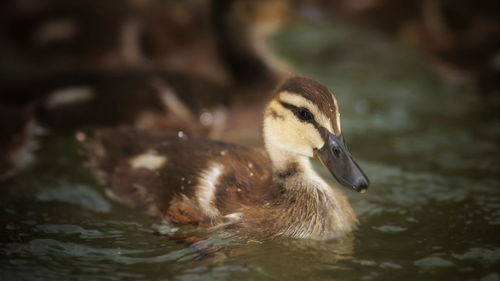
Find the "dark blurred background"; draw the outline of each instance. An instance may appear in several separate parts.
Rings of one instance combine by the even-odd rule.
[[[320,26],[347,23],[408,44],[421,51],[427,63],[448,83],[468,90],[471,94],[485,97],[500,94],[500,30],[499,1],[492,0],[470,1],[433,0],[415,1],[381,0],[253,0],[190,0],[184,1],[162,0],[99,0],[77,1],[55,0],[11,0],[0,2],[0,147],[3,155],[19,146],[34,123],[52,131],[63,131],[126,124],[149,130],[182,130],[189,135],[207,136],[229,140],[245,139],[243,131],[259,132],[259,125],[253,120],[260,115],[259,106],[278,83],[292,73],[301,73],[270,52],[266,40],[277,30],[298,22]]]
[[[261,40],[272,31],[294,21],[310,21],[320,24],[335,21],[345,21],[363,26],[410,43],[429,55],[429,59],[444,76],[459,84],[476,88],[479,94],[498,94],[499,88],[498,78],[499,70],[500,26],[498,1],[488,0],[473,1],[457,0],[398,1],[394,0],[290,0],[245,1],[229,0],[216,1],[200,0],[176,1],[168,0],[78,1],[49,0],[45,1],[11,0],[0,3],[0,49],[2,84],[13,79],[28,81],[27,75],[47,77],[78,70],[91,72],[104,71],[165,69],[199,75],[211,80],[227,82],[231,79],[244,79],[245,74],[264,75],[250,70],[266,71],[248,61],[253,56],[261,55],[257,40]],[[232,65],[231,58],[239,62],[242,66]],[[263,56],[258,58],[269,64]],[[10,94],[2,91],[3,96]]]

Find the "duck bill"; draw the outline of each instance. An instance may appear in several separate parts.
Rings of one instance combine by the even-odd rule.
[[[357,164],[348,150],[342,135],[336,136],[330,133],[327,134],[325,143],[322,148],[316,150],[315,153],[319,161],[326,167],[339,183],[346,187],[362,193],[366,192],[369,185],[369,181],[367,177]]]

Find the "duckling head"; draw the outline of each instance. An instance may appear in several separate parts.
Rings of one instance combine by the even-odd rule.
[[[340,184],[359,192],[365,192],[369,184],[369,180],[351,155],[341,134],[340,117],[337,102],[334,95],[323,85],[311,79],[300,77],[293,77],[284,82],[268,104],[264,113],[264,141],[274,165],[280,167],[291,161],[299,162],[308,158],[316,158],[325,166]]]

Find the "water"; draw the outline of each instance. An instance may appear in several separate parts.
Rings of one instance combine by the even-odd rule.
[[[193,229],[182,229],[177,232],[206,239],[189,247],[172,237],[171,231],[152,219],[108,199],[103,189],[83,165],[84,157],[78,154],[78,146],[72,135],[52,135],[42,139],[35,164],[10,181],[0,184],[0,280],[88,280],[326,280],[500,280],[500,133],[499,100],[494,98],[479,98],[473,94],[447,85],[434,74],[421,56],[410,48],[372,33],[340,26],[295,26],[283,31],[272,40],[273,48],[304,74],[321,80],[334,90],[340,103],[343,132],[351,150],[373,183],[366,194],[359,194],[345,190],[361,222],[352,235],[341,240],[324,242],[304,240],[279,239],[271,241],[258,241],[228,233]],[[319,170],[327,178],[326,171]]]

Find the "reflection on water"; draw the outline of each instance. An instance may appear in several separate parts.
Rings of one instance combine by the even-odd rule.
[[[304,73],[328,84],[336,93],[341,107],[343,130],[351,150],[370,177],[372,184],[367,194],[361,195],[346,191],[359,217],[360,224],[353,235],[340,240],[325,242],[282,239],[274,241],[260,241],[239,237],[232,233],[221,233],[187,229],[167,229],[153,220],[108,199],[100,186],[85,167],[72,136],[61,135],[45,137],[42,141],[36,164],[17,177],[1,185],[0,218],[0,280],[14,280],[32,277],[49,280],[83,279],[104,280],[133,279],[196,280],[489,280],[500,280],[500,234],[500,146],[499,100],[481,100],[469,93],[461,93],[441,83],[427,68],[418,55],[406,47],[360,31],[345,28],[298,26],[282,32],[273,40],[274,48]],[[188,247],[178,236],[190,235],[206,238]],[[327,171],[319,170],[327,178]]]

